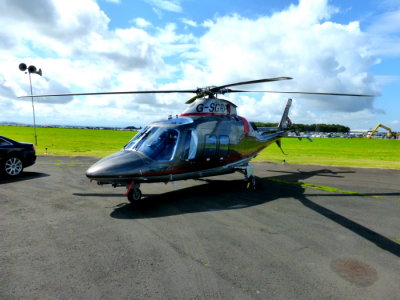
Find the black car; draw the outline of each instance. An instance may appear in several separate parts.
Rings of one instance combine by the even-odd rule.
[[[29,143],[18,142],[8,138],[0,136],[0,173],[9,176],[16,176],[20,174],[23,170],[25,168],[34,164],[36,160],[36,155],[35,148],[33,144]]]

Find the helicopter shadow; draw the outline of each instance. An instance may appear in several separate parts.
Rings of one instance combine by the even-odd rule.
[[[306,172],[302,171],[294,172],[287,172],[287,174],[273,177],[259,178],[256,191],[249,191],[244,188],[243,180],[222,180],[206,179],[204,184],[162,194],[146,196],[140,203],[133,205],[125,203],[118,204],[109,216],[119,219],[132,219],[155,218],[181,214],[239,209],[268,203],[283,198],[293,198],[297,200],[304,206],[374,244],[378,247],[400,257],[400,244],[346,217],[311,200],[305,194],[305,189],[301,185],[284,183],[284,181],[299,183],[303,180],[315,176],[323,176],[342,177],[340,173],[325,169]],[[336,192],[328,194],[335,196]],[[277,179],[282,181],[275,181],[270,179]]]
[[[309,199],[304,192],[305,189],[299,185],[292,185],[293,190],[297,190],[295,198],[304,206],[332,221],[374,244],[378,247],[400,258],[400,245],[392,240],[350,219]],[[276,179],[282,180],[281,184],[285,184],[283,182],[292,180],[295,183],[300,184],[302,180],[315,176],[344,177],[339,174],[352,173],[356,173],[353,171],[343,171],[337,172],[326,169],[309,172],[285,172],[287,175],[274,177]],[[358,194],[358,196],[400,196],[400,193],[374,193],[372,194]],[[336,194],[328,193],[330,194],[309,195],[312,196],[350,196],[349,194]],[[272,171],[276,173],[281,171]]]
[[[16,177],[12,177],[0,176],[0,185],[3,184],[5,184],[17,182],[30,180],[39,178],[43,177],[47,177],[51,175],[45,173],[31,172],[27,172],[25,171]]]
[[[134,204],[126,203],[122,203],[117,206],[116,210],[111,213],[111,217],[124,219],[147,218],[153,218],[181,214],[235,209],[249,207],[266,203],[282,198],[296,198],[304,193],[304,188],[284,185],[270,179],[292,180],[297,182],[316,175],[343,177],[339,175],[335,174],[328,170],[324,169],[322,170],[307,172],[283,172],[286,174],[282,176],[260,178],[262,177],[257,177],[257,186],[256,190],[249,191],[245,187],[243,179],[229,180],[216,179],[216,177],[204,178],[196,180],[204,183],[160,194],[153,195],[145,194],[142,200]],[[268,170],[268,172],[281,172],[279,171],[272,171]]]
[[[278,199],[271,194],[269,194],[260,201],[262,192],[261,186],[266,184],[266,180],[259,180],[259,184],[260,188],[258,190],[249,192],[244,187],[243,180],[208,180],[203,184],[189,187],[160,194],[145,194],[140,202],[134,204],[126,203],[119,204],[115,210],[111,213],[111,217],[121,219],[155,218],[183,214],[234,209],[242,208],[256,205],[271,201]]]

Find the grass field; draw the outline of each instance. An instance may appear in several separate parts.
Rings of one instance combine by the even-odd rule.
[[[297,139],[282,139],[282,146],[284,150],[288,155],[283,155],[277,146],[272,146],[261,152],[255,160],[267,160],[281,163],[284,158],[287,163],[296,164],[314,164],[340,166],[372,167],[379,168],[400,169],[400,140],[378,139],[355,138],[351,139],[343,138],[314,138],[312,143],[305,139],[301,141]]]
[[[364,139],[316,138],[313,143],[305,139],[301,141],[294,139],[283,139],[282,146],[287,155],[283,155],[277,145],[272,145],[259,154],[254,161],[267,161],[280,162],[284,160],[291,164],[310,164],[365,167],[400,169],[400,140]],[[37,128],[38,145],[36,149],[38,155],[46,155],[89,156],[103,157],[119,150],[134,136],[133,132],[107,130],[75,129]],[[19,141],[34,142],[33,127],[0,126],[0,134]]]
[[[135,132],[107,130],[75,129],[51,128],[40,128],[36,128],[38,144],[36,148],[37,154],[41,155],[45,154],[52,155],[83,156],[90,156],[103,157],[119,150],[135,135]],[[19,141],[34,143],[34,128],[28,127],[0,126],[0,135]]]

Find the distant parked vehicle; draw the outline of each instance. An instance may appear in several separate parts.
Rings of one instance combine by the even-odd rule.
[[[18,142],[8,138],[0,136],[0,174],[13,177],[18,175],[22,172],[24,168],[28,167],[34,164],[36,160],[36,153],[35,148],[33,144],[29,143]]]

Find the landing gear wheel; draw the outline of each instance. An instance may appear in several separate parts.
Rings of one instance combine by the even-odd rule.
[[[246,189],[249,190],[255,190],[256,188],[256,180],[255,176],[249,176],[247,180],[246,181]]]
[[[23,168],[23,164],[21,160],[17,157],[10,157],[6,159],[4,163],[3,168],[4,173],[8,176],[16,176],[20,174],[22,172]]]
[[[135,203],[141,199],[142,195],[142,193],[140,189],[138,188],[133,188],[128,192],[127,196],[130,203]]]

